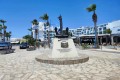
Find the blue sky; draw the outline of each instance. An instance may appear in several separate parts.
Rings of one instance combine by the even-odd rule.
[[[120,19],[120,0],[0,0],[0,19],[3,19],[7,21],[6,25],[8,26],[7,31],[12,31],[12,37],[16,38],[20,38],[29,33],[30,33],[27,29],[31,27],[31,21],[34,19],[38,19],[39,21],[43,21],[42,20],[38,18],[45,13],[46,13],[49,15],[50,21],[53,26],[59,26],[59,22],[57,17],[61,14],[63,18],[63,26],[66,27],[73,28],[77,28],[81,26],[92,26],[93,24],[91,17],[92,13],[88,13],[86,10],[86,9],[89,5],[94,3],[95,4],[97,5],[97,9],[96,12],[98,16],[98,20],[97,24],[100,24],[109,22],[113,21],[118,20]]]

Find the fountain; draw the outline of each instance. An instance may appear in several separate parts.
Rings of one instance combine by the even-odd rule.
[[[80,54],[78,53],[73,41],[73,39],[69,38],[68,39],[68,35],[63,35],[62,28],[62,16],[57,17],[59,18],[60,22],[60,34],[55,36],[57,37],[55,39],[54,37],[53,43],[53,47],[52,52],[47,54],[43,54],[39,56],[36,57],[36,60],[43,63],[55,64],[60,65],[74,64],[81,63],[85,62],[89,60],[89,57],[88,56],[84,54]]]

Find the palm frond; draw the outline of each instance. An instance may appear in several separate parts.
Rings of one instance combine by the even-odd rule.
[[[29,28],[31,29],[27,29],[30,31],[32,31],[32,28]]]
[[[9,31],[9,35],[10,34],[13,32]]]
[[[5,29],[8,27],[6,26],[2,27]]]
[[[44,14],[43,16],[39,17],[44,20],[48,20],[49,18],[50,17],[46,14],[48,13]]]
[[[1,23],[5,23],[6,21],[2,19],[0,21]]]
[[[39,24],[37,20],[38,19],[34,19],[32,22],[33,25],[38,25]]]
[[[89,7],[85,9],[89,12],[90,12],[93,10]]]
[[[96,9],[96,4],[93,4],[90,6],[93,11],[97,10]]]
[[[96,4],[93,4],[91,5],[87,8],[85,9],[89,12],[97,10],[96,9]]]

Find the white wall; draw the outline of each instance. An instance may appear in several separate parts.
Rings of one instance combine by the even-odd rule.
[[[115,21],[108,23],[108,25],[106,27],[111,29],[112,30],[112,34],[120,34],[120,30],[118,32],[118,29],[120,29],[120,24],[120,20],[116,21]]]

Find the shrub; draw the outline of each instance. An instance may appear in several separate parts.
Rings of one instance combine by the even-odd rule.
[[[91,47],[87,44],[83,44],[81,45],[83,49],[87,49]]]

